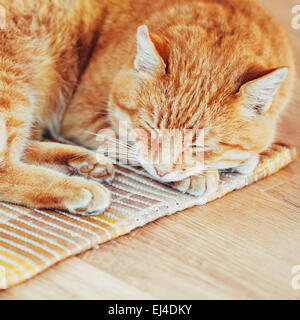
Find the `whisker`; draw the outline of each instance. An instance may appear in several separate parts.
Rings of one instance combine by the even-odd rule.
[[[120,158],[121,160],[121,158],[124,159],[128,159],[137,160],[137,159],[136,157],[132,157],[127,155],[114,154],[108,153],[110,154],[105,154],[105,156],[110,157]]]
[[[116,164],[121,163],[125,161],[129,164],[133,166],[140,166],[140,164],[137,158],[136,152],[137,150],[136,146],[132,146],[125,142],[121,140],[108,136],[102,136],[98,134],[85,130],[85,132],[86,132],[97,137],[101,137],[104,140],[112,142],[112,145],[109,145],[106,147],[110,149],[102,148],[102,151],[101,149],[101,145],[100,147],[97,151],[102,153],[111,160],[113,164]]]
[[[130,156],[137,157],[137,154],[135,152],[131,152],[126,150],[122,151],[123,150],[109,149],[98,149],[98,152],[106,153],[117,154],[121,154]]]
[[[120,146],[123,147],[134,150],[136,150],[136,147],[130,145],[125,143],[126,142],[121,142],[123,141],[119,140],[109,137],[105,137],[103,138],[111,141],[114,142]]]
[[[117,157],[112,156],[108,156],[108,157],[114,164],[118,164],[118,163],[126,161],[128,163],[132,165],[135,165],[140,166],[140,164],[138,160],[136,159],[126,158],[128,157],[124,158],[122,158],[115,156]]]
[[[110,145],[106,147],[100,147],[100,150],[112,151],[125,153],[136,154],[136,150],[132,150],[124,148],[120,148],[120,146],[112,146]]]
[[[121,150],[112,149],[106,150],[108,149],[99,149],[98,151],[102,152],[103,153],[119,154],[128,155],[128,156],[132,156],[136,157],[136,153],[125,150],[123,151],[124,150],[119,151]]]
[[[136,147],[132,146],[125,142],[119,139],[116,139],[112,137],[108,136],[102,136],[98,134],[91,132],[87,130],[84,131],[90,134],[94,135],[98,137],[102,137],[104,139],[110,140],[110,141],[118,143],[118,144],[127,148],[136,149]]]
[[[123,157],[121,157],[117,155],[107,155],[108,158],[112,158],[116,159],[125,160],[138,161],[137,158]]]
[[[110,152],[112,153],[104,153],[110,156],[117,157],[129,158],[133,159],[137,159],[137,157],[135,156],[130,155],[126,154],[122,154],[116,153]]]

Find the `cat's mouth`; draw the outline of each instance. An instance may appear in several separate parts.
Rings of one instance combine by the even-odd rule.
[[[192,175],[196,174],[195,172],[181,173],[183,172],[173,171],[167,173],[161,174],[160,174],[153,164],[148,161],[147,161],[141,157],[138,157],[138,161],[142,168],[148,173],[151,178],[156,180],[162,183],[168,183],[181,181]]]
[[[190,175],[184,174],[186,175],[179,174],[176,172],[172,172],[167,174],[162,177],[157,174],[155,170],[152,170],[145,166],[142,166],[144,170],[148,173],[149,173],[150,177],[162,183],[166,183],[175,182],[183,180],[189,176]]]

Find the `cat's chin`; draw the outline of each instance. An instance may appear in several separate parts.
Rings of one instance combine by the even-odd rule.
[[[149,174],[149,177],[159,182],[164,183],[178,182],[183,180],[190,176],[189,174],[180,174],[177,172],[171,172],[162,177],[158,175],[154,168],[155,167],[151,164],[145,163],[140,162],[141,167]]]
[[[163,177],[159,177],[158,175],[153,176],[152,174],[151,176],[152,178],[162,183],[167,183],[178,182],[183,180],[187,178],[188,176],[189,175],[179,177],[175,175],[177,173],[171,173]]]

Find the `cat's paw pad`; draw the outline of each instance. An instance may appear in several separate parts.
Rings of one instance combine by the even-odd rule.
[[[78,187],[74,187],[74,195],[72,199],[68,201],[65,201],[65,205],[67,210],[71,213],[81,215],[98,215],[104,212],[109,206],[111,202],[111,197],[110,193],[104,186],[91,182],[84,186]]]
[[[218,170],[211,170],[213,171],[208,171],[201,174],[201,175],[189,177],[181,181],[175,182],[172,183],[171,186],[179,191],[184,193],[188,193],[195,196],[204,196],[209,195],[217,191],[219,186],[219,174]]]
[[[76,173],[91,179],[99,181],[109,181],[113,180],[114,176],[114,167],[110,160],[103,156],[90,152],[84,155],[82,155],[77,158],[75,157],[68,162],[69,168],[71,173]]]

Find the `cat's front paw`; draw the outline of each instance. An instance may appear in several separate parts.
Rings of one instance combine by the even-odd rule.
[[[64,204],[67,210],[71,213],[81,215],[98,215],[104,212],[109,206],[111,202],[111,196],[110,191],[100,184],[92,181],[87,181],[79,177],[73,178],[78,180],[72,180],[76,183],[70,187],[72,190],[67,191],[72,191],[73,197],[67,200],[66,199]]]
[[[172,183],[171,186],[176,189],[184,193],[188,193],[195,196],[200,196],[209,195],[217,191],[219,186],[219,171],[217,170],[211,170],[204,172],[200,175],[196,176],[192,176],[185,179],[181,181],[175,182]]]
[[[109,181],[113,180],[114,176],[114,167],[110,160],[104,156],[87,151],[86,153],[70,159],[68,163],[69,169],[71,173],[79,174],[88,178],[101,182],[104,180]]]

